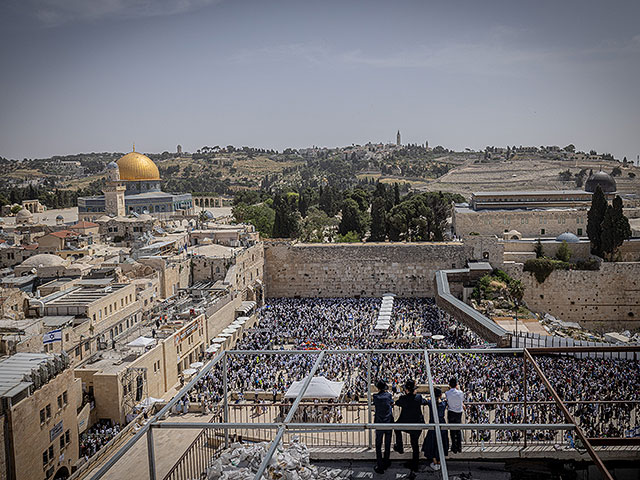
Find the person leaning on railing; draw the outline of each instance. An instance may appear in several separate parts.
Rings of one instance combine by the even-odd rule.
[[[464,404],[464,394],[461,390],[457,388],[457,379],[453,376],[450,380],[449,385],[450,389],[445,393],[447,401],[447,422],[451,424],[461,423]],[[451,444],[451,451],[454,453],[461,453],[461,448],[462,438],[460,430],[450,430]]]

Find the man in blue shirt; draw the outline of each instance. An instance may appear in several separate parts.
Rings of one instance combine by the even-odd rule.
[[[373,402],[375,409],[374,423],[394,423],[392,408],[394,404],[391,394],[387,391],[388,387],[384,380],[379,380],[376,385],[379,392],[373,395]],[[376,430],[375,444],[376,448],[376,466],[373,470],[377,473],[383,473],[390,464],[390,450],[392,435],[392,430]],[[382,450],[383,438],[384,440],[384,457]]]

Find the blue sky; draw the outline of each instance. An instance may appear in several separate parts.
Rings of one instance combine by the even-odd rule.
[[[190,152],[204,145],[246,145],[273,148],[340,145],[393,140],[399,128],[405,142],[438,144],[452,148],[482,148],[487,145],[567,145],[634,158],[640,153],[640,2],[540,1],[399,1],[91,0],[4,0],[0,7],[0,155],[11,158],[36,157],[92,151],[127,151],[134,140],[140,152],[173,151],[178,143]]]

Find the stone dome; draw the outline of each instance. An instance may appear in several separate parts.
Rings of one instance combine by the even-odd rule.
[[[27,209],[26,208],[22,208],[21,210],[17,212],[16,217],[17,220],[24,220],[33,218],[33,214]]]
[[[610,175],[605,172],[601,170],[597,172],[590,175],[585,184],[585,191],[593,193],[595,192],[598,185],[599,185],[604,193],[612,193],[617,190],[617,186],[615,181]]]
[[[578,237],[574,234],[569,232],[565,232],[565,233],[560,234],[556,239],[557,242],[561,242],[565,241],[568,243],[579,243],[579,237]]]
[[[60,257],[56,255],[50,254],[38,254],[24,260],[20,265],[22,267],[51,267],[64,265],[64,260]]]
[[[133,151],[120,158],[117,162],[120,180],[129,181],[160,180],[159,171],[154,162],[149,157],[137,152]]]

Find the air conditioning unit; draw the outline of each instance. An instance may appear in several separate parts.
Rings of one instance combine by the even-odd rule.
[[[48,370],[45,365],[40,365],[38,369],[41,385],[47,384],[50,378],[48,371]]]
[[[29,376],[30,377],[30,381],[33,382],[35,389],[39,389],[42,385],[41,380],[40,373],[38,369],[32,369]]]
[[[60,355],[61,358],[63,362],[64,368],[68,368],[70,365],[70,360],[69,356],[67,352],[63,350]]]

